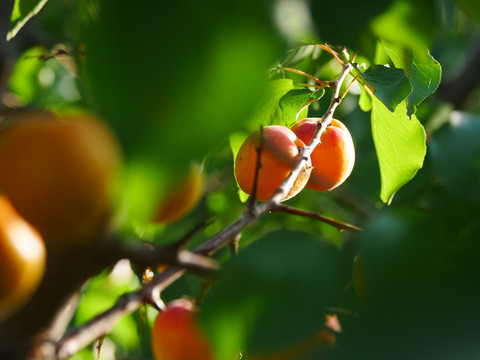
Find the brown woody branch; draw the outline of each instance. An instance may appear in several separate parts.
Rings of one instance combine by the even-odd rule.
[[[118,319],[131,313],[146,303],[155,303],[159,301],[161,292],[185,273],[186,269],[177,265],[168,265],[163,272],[154,277],[154,279],[137,292],[126,294],[120,298],[112,308],[94,318],[58,341],[49,348],[50,357],[65,359],[74,354],[95,340],[110,332]],[[334,111],[341,101],[340,94],[340,89],[345,79],[353,69],[352,64],[346,63],[343,67],[338,79],[329,84],[333,90],[330,106],[318,126],[309,144],[302,148],[299,159],[289,175],[269,200],[247,207],[241,217],[235,222],[207,240],[192,252],[202,258],[192,258],[204,260],[204,257],[213,253],[224,246],[229,244],[236,239],[245,227],[266,213],[279,210],[287,212],[285,207],[280,204],[281,200],[288,194],[300,172],[310,164],[310,157],[313,150],[320,142],[321,134],[331,122]],[[317,216],[316,220],[320,220],[342,229],[357,231],[356,227]]]

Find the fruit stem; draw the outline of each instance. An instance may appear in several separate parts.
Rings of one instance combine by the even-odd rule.
[[[321,88],[329,86],[328,82],[323,82],[325,81],[320,80],[313,76],[300,70],[286,67],[284,67],[280,65],[279,68],[283,70],[288,71],[302,75],[316,82],[320,85],[319,88]],[[307,85],[310,86],[312,85]]]

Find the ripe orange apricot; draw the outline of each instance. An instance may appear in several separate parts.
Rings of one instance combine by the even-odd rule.
[[[311,158],[313,169],[309,180],[306,187],[313,190],[320,191],[330,190],[338,186],[344,182],[352,172],[355,160],[355,151],[352,137],[345,125],[336,119],[332,119],[331,124],[323,132],[321,136],[321,142],[313,151]],[[304,118],[293,125],[292,130],[306,145],[310,142],[320,118]]]
[[[288,176],[299,157],[300,152],[298,148],[306,145],[292,131],[285,127],[277,125],[274,125],[263,128],[263,149],[261,155],[261,166],[257,186],[257,200],[264,201],[273,196],[275,191]],[[240,188],[246,193],[251,195],[253,188],[258,156],[257,150],[260,146],[260,130],[249,136],[241,146],[235,160],[235,177]],[[286,200],[294,196],[303,189],[310,175],[310,169],[303,169],[296,180],[292,189],[283,200]]]
[[[67,116],[60,118],[47,113],[45,116],[22,120],[15,123],[3,133],[0,139],[0,190],[7,195],[18,212],[41,233],[47,245],[60,248],[65,247],[69,248],[89,242],[97,235],[109,214],[111,203],[112,183],[120,163],[120,151],[111,133],[101,122],[92,116]]]
[[[155,360],[214,360],[214,355],[205,337],[196,321],[196,315],[193,304],[189,300],[179,299],[168,304],[166,309],[157,316],[151,334],[151,343],[152,351]]]
[[[204,180],[202,172],[202,166],[197,163],[192,163],[189,168],[187,173],[182,181],[173,188],[166,198],[162,202],[159,207],[154,218],[154,222],[167,223],[175,221],[183,217],[191,211],[198,203],[202,196],[204,188]]]
[[[23,219],[19,215],[5,196],[0,195],[0,322],[8,317],[23,306],[31,297],[42,280],[45,271],[46,253],[45,246],[39,233]]]

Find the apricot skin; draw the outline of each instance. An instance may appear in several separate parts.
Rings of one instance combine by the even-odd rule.
[[[321,142],[313,151],[311,158],[313,169],[311,173],[310,179],[306,186],[307,188],[318,191],[331,190],[343,183],[352,172],[355,160],[355,151],[352,138],[348,130],[343,123],[333,118],[331,124],[323,132],[321,136]],[[320,118],[306,118],[299,121],[293,125],[292,130],[304,143],[309,144]]]
[[[57,248],[69,248],[87,243],[96,238],[110,212],[113,180],[121,161],[119,148],[113,136],[101,122],[92,116],[66,116],[60,119],[50,114],[43,117],[19,121],[4,131],[0,139],[0,190],[7,195],[18,212],[39,231],[48,246],[52,245]]]
[[[214,355],[206,339],[196,321],[196,314],[192,303],[186,300],[180,299],[174,301],[168,305],[166,309],[158,315],[153,326],[151,336],[151,345],[153,354],[155,360],[214,360]]]
[[[154,217],[153,221],[159,223],[170,223],[180,219],[188,214],[199,203],[204,191],[204,179],[201,165],[197,163],[192,163],[189,168],[184,178],[177,182],[176,186],[170,189],[168,196],[162,201]]]
[[[23,306],[31,297],[41,282],[45,270],[46,256],[45,246],[39,233],[22,218],[18,214],[5,196],[0,195],[0,322],[13,314]]]
[[[297,161],[300,153],[299,148],[305,145],[290,129],[277,125],[273,125],[263,128],[263,145],[260,162],[261,164],[257,186],[257,191],[256,195],[258,200],[264,201],[273,196],[275,191],[287,177],[290,172]],[[235,177],[240,188],[246,193],[251,195],[253,188],[258,156],[257,150],[260,146],[260,130],[249,136],[242,145],[237,155],[235,162]],[[292,197],[302,190],[307,182],[310,175],[310,169],[303,169],[296,180],[292,189],[282,201]]]

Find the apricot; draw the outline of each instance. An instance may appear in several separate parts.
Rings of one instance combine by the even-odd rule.
[[[151,334],[151,346],[153,355],[155,360],[213,360],[214,356],[209,344],[197,323],[196,314],[193,304],[189,300],[180,299],[174,301],[167,305],[166,309],[158,315],[154,323]]]
[[[305,146],[304,142],[298,138],[292,131],[285,127],[277,125],[274,125],[263,128],[263,146],[260,161],[261,166],[259,172],[256,196],[258,200],[264,201],[273,196],[275,191],[288,176],[299,157],[300,152],[299,147]],[[246,193],[251,195],[253,190],[255,174],[257,166],[258,152],[261,143],[260,134],[260,130],[248,136],[240,148],[235,160],[235,177],[240,188]],[[281,200],[286,200],[294,196],[303,189],[310,175],[310,168],[304,168],[295,181],[294,185],[288,194]]]
[[[67,116],[59,118],[51,114],[39,117],[18,121],[4,131],[0,139],[0,189],[10,200],[18,212],[41,233],[48,247],[51,245],[59,248],[76,246],[88,243],[97,236],[109,215],[111,204],[112,184],[121,161],[119,148],[112,134],[99,120],[92,116]]]
[[[46,252],[44,243],[39,233],[18,214],[5,196],[0,195],[0,322],[10,316],[24,305],[31,297],[38,287],[44,275],[46,259]]]
[[[313,190],[320,191],[331,190],[343,183],[351,173],[355,162],[355,151],[352,137],[345,125],[338,120],[332,119],[331,124],[323,132],[321,136],[321,143],[316,147],[311,155],[311,159],[313,168],[308,182],[306,187]],[[295,123],[291,129],[304,143],[308,144],[311,140],[320,118],[305,118]]]
[[[197,163],[192,163],[189,168],[183,179],[170,190],[168,195],[161,203],[154,218],[154,221],[160,223],[168,223],[173,222],[185,216],[197,205],[203,194],[204,186],[204,179],[201,165]]]

